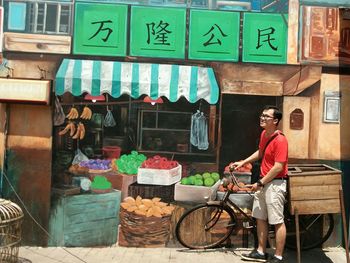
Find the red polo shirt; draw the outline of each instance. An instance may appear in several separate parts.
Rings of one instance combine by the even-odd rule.
[[[280,133],[270,142],[265,150],[265,153],[262,160],[260,170],[260,176],[263,177],[269,172],[276,162],[284,163],[283,170],[274,178],[285,178],[288,173],[288,143],[286,137],[279,131],[276,132]],[[265,137],[266,130],[261,133],[259,147],[260,151],[264,150],[266,144],[271,137]]]

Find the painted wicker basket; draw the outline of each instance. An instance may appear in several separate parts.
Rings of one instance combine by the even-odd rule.
[[[10,201],[4,199],[0,199],[0,262],[13,263],[18,262],[18,256],[19,248],[21,240],[21,230],[22,220],[24,215],[20,207],[16,204]]]
[[[164,247],[169,240],[170,230],[171,216],[156,217],[154,216],[148,217],[130,212],[121,207],[120,210],[120,222],[119,237],[118,242],[119,246],[134,247]]]

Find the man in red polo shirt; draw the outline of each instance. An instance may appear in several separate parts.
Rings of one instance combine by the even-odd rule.
[[[246,159],[232,164],[231,169],[237,169],[247,163],[251,163],[262,158],[260,170],[260,179],[252,185],[252,190],[256,192],[254,199],[252,214],[257,223],[258,248],[247,254],[241,256],[243,260],[263,262],[283,262],[283,253],[286,236],[286,229],[283,216],[286,192],[286,182],[288,170],[288,142],[284,135],[279,131],[277,127],[282,117],[282,113],[277,107],[271,106],[266,106],[260,116],[260,126],[264,129],[261,134],[260,138],[259,149]],[[268,231],[268,224],[274,225],[276,236],[276,250],[274,256],[269,259],[266,251],[266,247]]]

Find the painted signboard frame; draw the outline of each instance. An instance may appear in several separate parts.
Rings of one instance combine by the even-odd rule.
[[[86,3],[78,2],[75,6],[73,46],[73,54],[97,55],[108,56],[125,56],[127,48],[127,27],[128,5]]]
[[[282,14],[260,13],[244,13],[243,18],[243,42],[242,61],[245,62],[266,63],[281,64],[286,64],[287,60],[287,49],[288,27],[288,15]]]
[[[238,61],[239,57],[240,18],[240,13],[238,12],[212,11],[202,10],[191,10],[190,14],[188,59],[210,60],[219,61]]]
[[[185,59],[186,23],[186,9],[182,8],[162,8],[138,6],[132,6],[131,10],[130,31],[130,55],[135,56],[155,57],[172,58]]]

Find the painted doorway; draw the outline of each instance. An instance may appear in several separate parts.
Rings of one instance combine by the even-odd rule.
[[[220,171],[223,171],[225,166],[231,162],[246,158],[256,150],[258,146],[261,129],[259,125],[259,116],[262,110],[265,105],[274,105],[282,108],[281,104],[282,100],[281,97],[259,96],[238,95],[224,94],[222,97],[222,114],[221,112],[222,120],[221,125],[222,139],[222,143],[220,151],[220,160],[219,167]],[[257,169],[256,164],[254,169]]]

